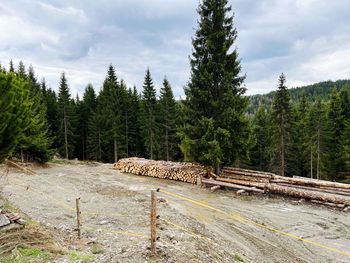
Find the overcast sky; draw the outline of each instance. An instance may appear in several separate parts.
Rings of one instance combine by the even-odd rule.
[[[98,92],[105,77],[108,65],[112,63],[116,68],[118,77],[124,79],[127,84],[136,86],[141,91],[146,68],[149,67],[157,89],[161,86],[163,78],[167,76],[177,97],[183,95],[183,87],[188,82],[190,73],[188,57],[192,51],[191,38],[194,34],[198,17],[196,10],[198,4],[197,0],[47,0],[1,0],[0,9],[0,62],[8,68],[8,61],[12,58],[16,66],[20,59],[27,65],[32,64],[39,79],[45,77],[50,87],[57,90],[60,74],[65,71],[73,95],[82,94],[85,87],[90,81]],[[350,0],[258,0],[231,0],[230,3],[235,13],[234,23],[238,31],[238,37],[235,44],[242,62],[242,71],[247,74],[246,85],[248,95],[267,92],[276,89],[278,76],[282,72],[286,73],[288,87],[297,86],[321,81],[350,78]]]

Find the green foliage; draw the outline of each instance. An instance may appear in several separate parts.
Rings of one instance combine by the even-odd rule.
[[[176,156],[179,151],[178,145],[179,143],[178,137],[176,134],[177,129],[176,124],[177,114],[176,110],[177,110],[176,104],[171,87],[167,79],[165,77],[163,81],[163,86],[160,91],[160,97],[159,101],[160,111],[160,119],[159,123],[161,124],[160,129],[160,158],[167,161],[174,160],[174,156]]]
[[[74,133],[73,126],[72,122],[74,121],[74,101],[72,101],[70,97],[70,93],[66,78],[64,73],[62,73],[60,81],[59,92],[58,96],[59,116],[59,128],[57,136],[59,143],[59,153],[67,159],[73,154],[75,138]]]
[[[237,50],[230,50],[238,34],[233,26],[233,17],[229,15],[231,9],[226,0],[212,1],[207,0],[202,2],[199,6],[198,12],[200,16],[195,38],[193,40],[193,51],[191,59],[191,80],[185,89],[186,99],[183,103],[183,116],[184,126],[180,131],[181,143],[180,147],[187,161],[198,161],[206,165],[215,166],[217,174],[220,170],[220,166],[227,164],[233,164],[239,157],[247,155],[252,141],[249,123],[244,114],[248,101],[242,96],[246,89],[241,86],[246,76],[239,76],[241,68]]]
[[[29,126],[31,122],[31,113],[32,103],[29,99],[29,90],[28,83],[16,77],[11,73],[0,73],[0,148],[0,163],[10,156],[19,142],[24,136],[24,132]]]
[[[157,141],[157,132],[159,128],[159,125],[157,121],[157,107],[156,90],[155,90],[149,69],[147,68],[144,82],[143,87],[141,107],[140,122],[141,131],[143,136],[144,143],[146,150],[146,156],[151,159],[155,158],[157,154],[159,145]]]

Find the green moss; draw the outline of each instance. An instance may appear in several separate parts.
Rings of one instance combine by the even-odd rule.
[[[92,254],[100,254],[104,253],[104,250],[100,248],[96,247],[98,246],[93,246],[91,250]]]
[[[84,255],[80,254],[75,251],[72,251],[70,254],[70,260],[73,262],[87,262],[91,261],[95,259],[95,256],[93,255]]]
[[[244,260],[240,257],[242,256],[237,255],[236,253],[235,256],[234,256],[236,260],[241,261],[239,262],[244,262]]]

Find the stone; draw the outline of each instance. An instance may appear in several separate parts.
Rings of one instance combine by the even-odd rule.
[[[2,200],[0,200],[0,208],[4,208],[3,207],[4,204]]]
[[[15,221],[15,222],[21,225],[25,225],[26,223],[26,221],[21,218]]]
[[[345,212],[346,212],[350,211],[350,206],[346,206],[343,210]]]
[[[0,214],[0,227],[3,227],[8,225],[12,223],[11,222],[4,214]]]

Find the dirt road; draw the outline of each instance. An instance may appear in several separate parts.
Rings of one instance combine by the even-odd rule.
[[[29,216],[51,229],[59,243],[63,246],[73,248],[78,245],[73,241],[76,235],[75,198],[80,197],[83,222],[83,238],[84,245],[79,247],[89,252],[94,245],[105,251],[96,255],[95,262],[239,262],[240,258],[247,262],[350,262],[350,213],[335,211],[325,208],[260,197],[236,197],[233,192],[223,191],[212,193],[206,188],[190,184],[120,173],[112,168],[112,164],[50,164],[50,168],[34,168],[35,172],[41,177],[29,175],[18,169],[11,169],[10,178],[1,178],[2,194]],[[166,202],[157,202],[157,212],[160,216],[157,234],[160,238],[157,255],[151,255],[149,238],[150,190],[158,187],[164,191],[198,201],[203,205],[163,193],[157,193],[158,197],[164,198]],[[298,237],[309,241],[300,241]]]

